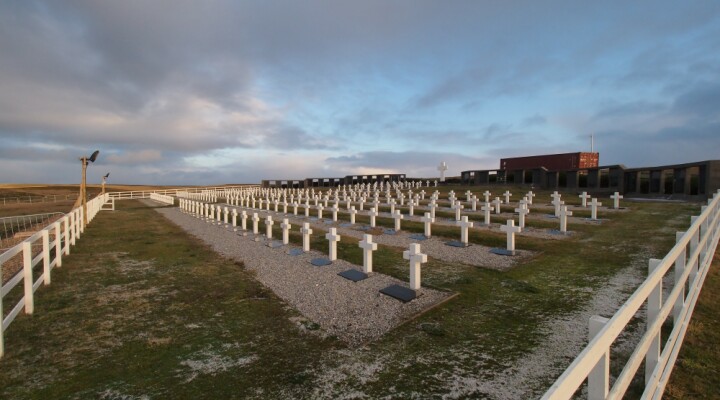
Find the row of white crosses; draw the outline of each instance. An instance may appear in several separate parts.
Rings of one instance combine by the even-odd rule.
[[[403,254],[404,259],[409,260],[410,266],[410,289],[419,290],[421,286],[421,264],[427,262],[427,255],[420,252],[420,244],[413,243]],[[358,245],[363,251],[363,272],[368,274],[373,272],[373,253],[378,247],[377,243],[373,242],[372,235],[365,234],[363,240],[359,241]],[[192,200],[181,199],[179,206],[182,211],[195,214],[199,216],[209,216],[210,209],[216,209],[208,204]],[[337,243],[342,240],[335,227],[331,227],[325,237],[329,242],[328,258],[331,262],[337,260]],[[313,231],[306,221],[300,231],[302,235],[304,252],[310,252],[310,237]],[[286,217],[281,224],[282,232],[282,241],[285,246],[289,243],[289,233],[291,225]],[[269,241],[273,237],[272,228],[275,222],[271,215],[267,215],[265,220],[266,236]],[[259,231],[259,224],[260,218],[258,213],[252,213],[252,232],[257,235]],[[242,228],[245,230],[247,215],[245,210],[241,210]],[[238,213],[236,209],[232,209],[232,226],[236,226]],[[227,208],[225,208],[225,223],[227,223]],[[220,215],[219,206],[217,215]],[[467,217],[463,218],[467,223]]]

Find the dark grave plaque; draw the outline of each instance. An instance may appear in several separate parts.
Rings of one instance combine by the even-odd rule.
[[[267,246],[271,248],[276,248],[284,246],[282,245],[284,244],[280,241],[272,241],[268,243]]]
[[[454,241],[445,242],[446,245],[453,247],[457,247],[462,248],[468,247],[471,245],[462,242],[460,241],[452,240]]]
[[[410,239],[419,241],[423,241],[428,239],[425,235],[421,234],[413,234],[409,236]]]
[[[304,253],[302,249],[294,248],[292,249],[290,249],[287,254],[291,255],[292,256],[298,256]]]
[[[255,242],[259,242],[264,240],[264,236],[260,235],[256,235],[253,239]]]
[[[309,220],[312,221],[318,221],[318,218],[316,217],[309,217]]]
[[[558,217],[554,215],[546,214],[548,215],[545,215],[546,218],[553,219],[558,219]]]
[[[393,229],[384,229],[383,232],[384,234],[389,235],[396,235],[397,232]]]
[[[340,227],[345,228],[352,227],[353,225],[349,223],[343,223],[339,225]]]
[[[363,231],[367,231],[371,229],[373,229],[369,226],[358,226],[357,229]]]
[[[322,221],[326,224],[332,224],[335,223],[331,220],[324,220]]]
[[[242,236],[247,236],[247,231],[245,230],[238,230],[237,233],[237,235]]]
[[[418,297],[418,293],[414,290],[398,285],[392,285],[380,290],[381,293],[389,296],[399,300],[406,303]]]
[[[599,224],[601,224],[603,220],[601,219],[596,219],[594,220],[590,218],[584,218],[584,220],[590,223]]]
[[[330,265],[333,263],[327,258],[315,258],[310,261],[312,265],[317,266],[325,266]]]
[[[337,274],[344,278],[345,278],[354,282],[357,282],[368,278],[368,275],[360,271],[353,269],[349,269],[351,270],[344,271]]]
[[[515,255],[515,251],[511,251],[506,249],[498,248],[492,248],[490,251],[491,253],[499,255],[509,256],[513,256]]]
[[[559,231],[561,230],[552,229],[547,232],[553,235],[569,235],[572,233],[568,231],[564,232]]]

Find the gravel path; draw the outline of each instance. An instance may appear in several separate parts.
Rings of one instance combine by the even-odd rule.
[[[263,242],[255,242],[251,236],[242,237],[229,230],[205,222],[182,212],[177,208],[156,208],[158,212],[188,232],[211,246],[219,254],[243,262],[246,268],[255,272],[257,279],[310,320],[318,324],[330,335],[334,335],[347,343],[361,343],[374,340],[417,314],[450,297],[450,293],[424,288],[420,290],[421,296],[405,304],[378,291],[394,283],[407,287],[407,283],[383,274],[373,273],[368,279],[355,283],[338,276],[338,272],[353,269],[362,270],[359,266],[337,259],[331,266],[317,267],[310,264],[310,259],[326,256],[314,251],[296,256],[287,255],[288,246],[271,249]]]

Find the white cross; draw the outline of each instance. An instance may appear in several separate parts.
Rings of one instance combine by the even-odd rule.
[[[228,222],[229,211],[227,207],[224,207],[223,210],[223,215],[224,219],[223,220],[226,225]]]
[[[210,219],[214,219],[215,217],[215,207],[216,206],[212,205],[210,207]]]
[[[287,214],[287,209],[288,203],[285,201],[282,202],[283,210],[283,214]]]
[[[513,210],[519,214],[519,225],[520,229],[525,228],[525,217],[528,213],[529,215],[529,210],[521,205],[520,207]]]
[[[409,211],[409,216],[414,216],[414,209],[415,203],[413,199],[410,199],[408,203]]]
[[[421,190],[420,193],[421,199],[423,200],[425,199],[425,195],[427,193],[423,190]]]
[[[258,228],[258,224],[260,220],[260,219],[257,213],[253,213],[252,219],[253,223],[253,234],[257,235],[259,233]]]
[[[272,226],[274,225],[274,221],[273,221],[271,216],[269,214],[266,218],[265,224],[266,226],[266,236],[268,239],[272,239]]]
[[[322,219],[324,206],[321,204],[320,203],[317,207],[318,213],[318,219]]]
[[[216,214],[216,218],[218,223],[220,223],[221,219],[221,207],[218,205],[216,208],[217,213]]]
[[[486,202],[481,208],[481,211],[485,212],[484,213],[484,222],[487,227],[491,224],[491,212],[494,208],[491,204]]]
[[[364,210],[364,204],[366,200],[366,197],[362,196],[359,201],[359,210]]]
[[[591,220],[597,220],[597,211],[599,206],[602,206],[602,203],[598,202],[597,199],[598,198],[593,198],[591,202]]]
[[[429,205],[430,209],[430,215],[433,217],[431,218],[435,218],[435,214],[436,204],[434,199],[431,199],[431,201]]]
[[[335,205],[331,208],[332,214],[332,219],[334,222],[338,222],[337,221],[338,208],[337,205]]]
[[[489,203],[490,201],[491,192],[490,192],[486,190],[483,194],[485,199],[484,203]]]
[[[503,194],[505,198],[505,204],[509,204],[510,202],[510,197],[513,195],[507,189],[506,192]]]
[[[445,170],[446,172],[448,168],[446,162],[443,161],[437,168],[440,173],[440,181],[443,182],[445,181]]]
[[[422,253],[420,245],[416,243],[411,243],[409,249],[403,252],[403,259],[409,260],[410,268],[410,289],[415,290],[419,290],[421,286],[421,269],[420,271],[421,264],[427,262],[427,255]]]
[[[363,240],[359,242],[359,247],[363,249],[363,272],[367,274],[372,272],[373,265],[372,252],[377,250],[377,243],[372,242],[372,235],[368,234],[364,234]]]
[[[559,215],[560,207],[565,202],[560,200],[560,196],[558,196],[552,201],[552,205],[555,207],[554,211],[554,215],[557,216]]]
[[[568,211],[567,206],[562,206],[560,210],[559,216],[560,222],[560,231],[563,232],[567,232],[567,217],[573,215],[572,211]]]
[[[619,200],[623,198],[623,196],[618,193],[620,192],[615,192],[614,194],[610,196],[611,200],[612,198],[614,202],[613,208],[615,209],[619,209]]]
[[[232,213],[232,226],[235,227],[237,226],[237,218],[238,212],[237,214],[237,209],[233,208]]]
[[[341,240],[341,236],[337,235],[336,228],[333,226],[325,236],[325,237],[329,242],[329,260],[334,262],[337,258],[337,242]]]
[[[455,219],[456,221],[460,221],[461,217],[461,210],[465,207],[459,202],[461,201],[456,201],[454,205],[451,208],[455,210]]]
[[[307,199],[306,198],[306,202],[303,206],[305,211],[305,217],[309,217],[310,209],[310,204],[309,204]]]
[[[501,212],[501,206],[502,202],[499,197],[496,197],[495,200],[494,199],[492,203],[495,207],[495,210],[496,214],[500,214]]]
[[[373,206],[368,214],[370,218],[370,225],[371,227],[375,227],[375,220],[378,215],[377,209],[374,207]]]
[[[269,199],[267,199],[265,203],[266,205],[266,211],[270,211],[270,203],[271,203]]]
[[[473,228],[473,222],[469,221],[468,220],[468,216],[462,216],[462,220],[456,222],[456,225],[460,227],[461,233],[461,242],[467,245],[468,243],[468,234],[469,228]]]
[[[471,205],[471,210],[473,211],[477,211],[477,196],[473,195],[470,199]]]
[[[282,232],[282,240],[284,245],[287,245],[289,242],[289,231],[291,228],[291,224],[290,224],[288,219],[286,217],[281,224]]]
[[[515,251],[515,233],[519,233],[521,230],[521,228],[514,225],[514,220],[507,220],[507,224],[500,227],[501,231],[507,232],[507,250],[513,252]]]
[[[293,215],[297,216],[297,213],[298,203],[293,201],[292,203],[293,211]]]
[[[241,227],[244,232],[247,229],[246,224],[247,218],[247,214],[245,210],[242,210],[241,213]]]
[[[309,223],[305,222],[302,227],[301,232],[303,236],[303,252],[309,252],[310,250],[310,236],[313,232],[313,231],[310,227]]]
[[[424,233],[427,238],[431,238],[431,224],[435,222],[434,219],[429,212],[426,212],[423,217],[420,218],[421,221],[424,222]]]
[[[390,199],[389,201],[390,209],[390,213],[391,215],[395,213],[395,209],[396,201],[394,199]]]
[[[351,206],[349,210],[350,218],[350,224],[353,225],[355,224],[355,216],[357,213],[357,209],[356,211],[355,206]]]
[[[394,228],[395,232],[400,231],[401,221],[404,218],[400,210],[396,210],[392,217],[394,220]]]
[[[551,196],[553,199],[554,200],[558,200],[562,197],[561,196],[557,191],[554,191],[551,195]]]
[[[581,200],[581,206],[583,207],[587,207],[587,200],[591,198],[593,196],[588,195],[587,192],[582,192],[582,194],[578,196]]]
[[[278,210],[279,200],[275,199],[273,203],[274,205],[274,212],[276,212],[277,214]]]
[[[466,194],[467,200],[469,202],[471,198],[472,194],[472,192],[468,190],[465,194]]]

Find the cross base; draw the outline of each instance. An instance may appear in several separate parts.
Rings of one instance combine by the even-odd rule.
[[[380,290],[380,293],[384,294],[399,300],[406,303],[420,296],[422,294],[414,290],[398,285],[392,285]]]
[[[330,265],[333,263],[327,258],[315,258],[311,260],[310,263],[315,266],[325,266]]]
[[[515,256],[516,254],[517,253],[513,250],[510,250],[498,248],[492,248],[490,251],[491,253],[499,255],[508,256]]]
[[[398,234],[396,233],[398,232],[393,229],[384,229],[383,232],[383,234],[389,235],[393,235]]]
[[[450,242],[445,242],[445,244],[452,247],[465,248],[470,246],[470,244],[468,243],[464,243],[460,241],[448,241]]]
[[[411,234],[413,235],[409,235],[409,238],[413,240],[419,241],[423,241],[428,239],[429,238],[422,234]]]
[[[267,246],[271,248],[276,248],[284,246],[282,245],[284,244],[280,241],[272,241],[268,243]]]
[[[295,248],[288,250],[287,254],[293,256],[298,256],[304,253],[302,249]]]
[[[358,271],[354,269],[349,270],[338,273],[338,275],[354,282],[357,282],[368,278],[367,274],[360,271]]]
[[[554,235],[561,235],[568,236],[573,232],[569,231],[563,232],[559,230],[552,229],[547,232]]]

